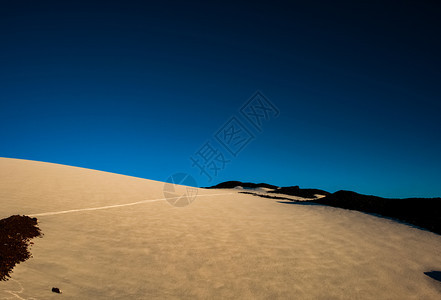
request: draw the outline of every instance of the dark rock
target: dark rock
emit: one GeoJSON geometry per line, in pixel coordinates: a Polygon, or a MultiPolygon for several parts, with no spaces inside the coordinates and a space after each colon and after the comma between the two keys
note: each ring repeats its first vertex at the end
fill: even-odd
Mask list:
{"type": "Polygon", "coordinates": [[[0,220],[0,281],[5,281],[9,279],[12,271],[16,264],[23,262],[30,258],[31,254],[28,249],[32,243],[30,240],[35,237],[41,236],[40,230],[37,226],[37,219],[28,217],[28,216],[13,215],[13,216],[0,220]]]}
{"type": "Polygon", "coordinates": [[[60,292],[59,288],[53,287],[52,290],[52,292],[61,294],[61,290],[60,292]]]}
{"type": "Polygon", "coordinates": [[[441,271],[432,271],[430,272],[424,272],[424,274],[432,278],[433,279],[441,282],[441,271]]]}

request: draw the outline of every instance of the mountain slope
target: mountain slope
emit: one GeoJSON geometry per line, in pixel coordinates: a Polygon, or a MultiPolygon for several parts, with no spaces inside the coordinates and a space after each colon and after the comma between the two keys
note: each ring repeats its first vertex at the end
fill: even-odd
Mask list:
{"type": "Polygon", "coordinates": [[[164,183],[92,170],[39,162],[0,158],[0,219],[16,214],[37,216],[44,237],[36,240],[31,250],[34,257],[16,266],[9,281],[0,283],[0,298],[69,299],[250,299],[288,298],[307,299],[439,299],[441,295],[440,283],[423,273],[441,270],[441,237],[429,232],[357,212],[319,205],[297,205],[240,193],[233,189],[199,189],[197,199],[186,207],[178,208],[169,204],[163,196],[164,183]],[[51,293],[52,287],[60,288],[62,295],[51,293]]]}

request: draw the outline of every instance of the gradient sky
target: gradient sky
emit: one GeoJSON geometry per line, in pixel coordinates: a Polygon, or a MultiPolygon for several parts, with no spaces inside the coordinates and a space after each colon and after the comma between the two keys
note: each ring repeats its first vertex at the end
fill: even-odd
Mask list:
{"type": "Polygon", "coordinates": [[[0,156],[44,161],[96,169],[162,181],[175,172],[190,172],[201,187],[229,180],[237,180],[320,188],[333,192],[342,189],[388,197],[441,196],[441,73],[440,6],[434,1],[302,1],[297,2],[261,1],[240,2],[214,1],[158,1],[153,4],[146,1],[10,1],[2,3],[0,11],[0,156]],[[213,143],[231,161],[209,182],[190,160],[206,141],[215,141],[215,133],[235,115],[255,137],[235,158],[213,143]],[[259,133],[243,119],[239,110],[258,89],[280,110],[279,117],[267,120],[259,133]]]}

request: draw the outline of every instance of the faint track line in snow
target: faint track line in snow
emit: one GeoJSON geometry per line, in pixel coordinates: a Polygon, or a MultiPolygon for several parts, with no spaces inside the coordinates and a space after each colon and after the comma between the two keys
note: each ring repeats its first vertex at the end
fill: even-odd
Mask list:
{"type": "MultiPolygon", "coordinates": [[[[88,208],[75,209],[59,211],[51,212],[39,213],[33,214],[29,214],[29,216],[33,217],[46,216],[64,214],[76,212],[87,211],[101,210],[113,208],[123,207],[136,205],[146,203],[153,202],[166,201],[172,199],[179,199],[183,196],[178,196],[180,197],[171,197],[154,199],[148,200],[144,200],[130,203],[122,204],[109,205],[105,206],[88,208]]],[[[219,193],[221,194],[216,194],[198,195],[195,197],[201,197],[212,196],[223,195],[236,194],[234,193],[219,193]]]]}
{"type": "Polygon", "coordinates": [[[24,298],[19,295],[20,293],[21,295],[24,291],[24,289],[22,285],[18,280],[10,278],[9,280],[12,281],[16,282],[19,286],[20,290],[18,291],[9,290],[5,290],[5,292],[10,294],[14,297],[13,298],[9,297],[5,298],[5,297],[1,299],[12,299],[29,300],[36,300],[36,299],[32,297],[33,298],[24,298]]]}

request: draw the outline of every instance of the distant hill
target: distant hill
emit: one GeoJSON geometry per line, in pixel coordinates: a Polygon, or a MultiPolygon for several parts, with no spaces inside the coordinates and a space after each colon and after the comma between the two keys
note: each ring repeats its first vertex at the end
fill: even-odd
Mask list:
{"type": "Polygon", "coordinates": [[[401,199],[385,198],[369,195],[365,195],[350,191],[343,190],[332,193],[318,189],[302,189],[298,186],[280,187],[263,183],[256,184],[247,182],[243,183],[239,181],[228,181],[209,188],[233,188],[237,186],[241,186],[245,188],[253,188],[264,187],[274,189],[264,194],[250,193],[256,196],[284,200],[297,201],[292,199],[276,196],[271,196],[268,194],[281,194],[295,196],[305,198],[316,198],[315,194],[325,195],[325,197],[315,199],[299,201],[302,203],[314,203],[379,215],[386,217],[392,218],[420,227],[424,228],[436,233],[441,234],[441,198],[409,198],[401,199]]]}
{"type": "Polygon", "coordinates": [[[259,184],[249,182],[231,181],[226,181],[210,187],[205,187],[211,189],[230,188],[234,188],[238,186],[240,186],[244,188],[257,188],[261,187],[265,188],[274,189],[279,188],[276,186],[264,183],[257,183],[259,184]]]}
{"type": "Polygon", "coordinates": [[[428,229],[436,233],[441,234],[441,198],[414,198],[398,199],[384,198],[375,196],[359,194],[351,191],[339,191],[316,200],[308,201],[315,203],[364,212],[378,214],[382,216],[394,218],[414,225],[428,229]]]}
{"type": "Polygon", "coordinates": [[[261,187],[266,188],[273,189],[273,191],[267,191],[270,193],[275,193],[288,195],[301,197],[306,198],[315,198],[315,194],[325,195],[329,195],[329,192],[318,189],[302,189],[298,186],[279,187],[274,185],[263,183],[257,183],[259,184],[249,182],[231,181],[227,181],[208,188],[218,188],[216,189],[225,188],[234,188],[239,186],[245,188],[257,188],[261,187]]]}
{"type": "Polygon", "coordinates": [[[296,196],[306,198],[315,198],[317,194],[320,195],[329,195],[330,193],[326,191],[318,189],[302,189],[298,186],[291,186],[287,187],[281,187],[273,191],[269,191],[269,193],[278,193],[288,195],[296,196]]]}

